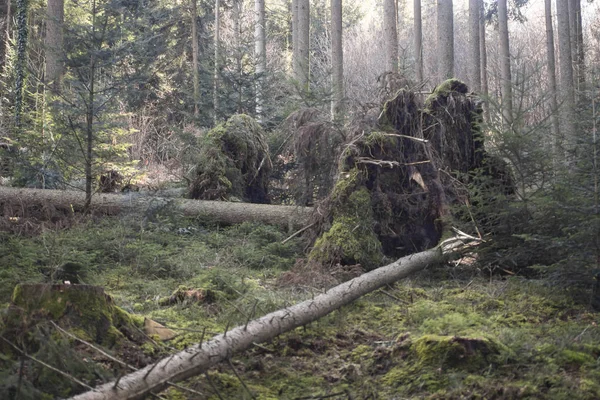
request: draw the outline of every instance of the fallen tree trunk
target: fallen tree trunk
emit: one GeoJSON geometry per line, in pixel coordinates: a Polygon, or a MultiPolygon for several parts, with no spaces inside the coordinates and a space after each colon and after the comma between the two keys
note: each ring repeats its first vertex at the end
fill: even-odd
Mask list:
{"type": "Polygon", "coordinates": [[[160,391],[170,383],[187,379],[206,371],[220,362],[229,358],[235,353],[248,349],[251,345],[268,341],[281,334],[314,321],[351,302],[366,294],[444,260],[446,255],[455,252],[456,248],[463,245],[462,237],[450,239],[435,248],[401,258],[393,263],[379,268],[337,286],[314,298],[266,315],[215,337],[211,340],[175,354],[147,367],[122,377],[115,383],[108,383],[72,398],[78,400],[140,399],[152,392],[160,391]]]}
{"type": "MultiPolygon", "coordinates": [[[[193,200],[189,199],[152,197],[136,192],[125,194],[95,194],[92,199],[92,210],[108,214],[116,214],[124,212],[134,212],[147,213],[153,210],[169,210],[193,217],[204,216],[226,224],[234,224],[249,221],[254,221],[283,226],[301,227],[306,224],[312,211],[310,207],[300,207],[230,202],[193,200]]],[[[0,187],[0,207],[0,212],[7,214],[8,204],[14,210],[21,206],[43,206],[47,204],[68,209],[83,210],[85,203],[85,193],[77,191],[45,190],[39,189],[23,189],[4,187],[0,187]]],[[[11,217],[19,215],[8,215],[11,217]]]]}

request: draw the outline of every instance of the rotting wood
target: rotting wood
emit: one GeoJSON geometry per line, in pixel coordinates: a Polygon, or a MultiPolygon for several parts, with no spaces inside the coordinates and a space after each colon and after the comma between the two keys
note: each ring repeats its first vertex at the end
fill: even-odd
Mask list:
{"type": "Polygon", "coordinates": [[[379,268],[337,286],[314,298],[271,313],[218,335],[211,340],[175,354],[128,375],[121,377],[118,388],[114,388],[114,382],[108,383],[71,398],[75,400],[140,399],[152,391],[159,391],[166,387],[169,382],[177,382],[204,373],[210,368],[237,353],[247,349],[256,344],[264,343],[283,333],[312,322],[353,301],[364,295],[428,267],[440,263],[448,256],[464,249],[465,243],[475,239],[470,236],[461,234],[457,232],[457,236],[443,242],[434,248],[404,257],[388,265],[379,268]]]}
{"type": "MultiPolygon", "coordinates": [[[[92,210],[112,215],[127,212],[149,213],[154,209],[181,213],[186,216],[193,217],[203,216],[225,224],[234,224],[249,221],[253,221],[288,227],[294,227],[299,228],[306,225],[312,211],[311,207],[304,207],[228,202],[195,200],[190,199],[153,197],[135,192],[126,194],[95,194],[92,199],[92,210]]],[[[37,205],[51,204],[68,209],[81,210],[85,204],[85,193],[77,191],[45,190],[39,189],[23,189],[4,187],[0,187],[0,213],[5,213],[6,208],[1,205],[14,204],[13,209],[37,205]]],[[[18,215],[10,215],[7,217],[17,217],[18,215]]]]}

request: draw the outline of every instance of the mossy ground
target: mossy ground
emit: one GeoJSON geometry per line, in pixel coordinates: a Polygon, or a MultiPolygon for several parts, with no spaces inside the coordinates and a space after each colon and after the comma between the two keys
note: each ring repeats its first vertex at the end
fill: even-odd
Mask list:
{"type": "MultiPolygon", "coordinates": [[[[222,398],[292,399],[317,398],[338,393],[337,399],[382,399],[405,398],[444,399],[600,399],[600,317],[584,304],[575,303],[570,295],[547,286],[542,280],[480,278],[475,270],[462,279],[450,268],[424,273],[366,296],[316,322],[234,356],[231,363],[247,388],[240,382],[227,362],[209,372],[210,379],[222,398]]],[[[293,266],[302,248],[297,240],[281,243],[289,234],[268,226],[249,224],[226,228],[176,218],[143,227],[128,219],[95,221],[61,232],[49,232],[36,238],[0,237],[0,273],[8,278],[0,291],[0,303],[8,303],[15,283],[20,280],[32,282],[48,280],[48,271],[70,261],[85,265],[84,283],[103,286],[122,309],[153,319],[180,333],[168,346],[180,349],[245,322],[253,312],[257,316],[310,297],[317,290],[305,287],[277,287],[276,277],[293,266]],[[214,292],[210,300],[161,306],[160,301],[182,286],[214,292]]],[[[70,371],[94,385],[121,373],[93,352],[47,331],[46,344],[35,356],[55,361],[57,353],[80,361],[56,366],[70,371]],[[94,371],[81,374],[80,363],[94,366],[94,371]]],[[[22,385],[21,398],[50,398],[82,390],[61,377],[38,366],[33,380],[22,385]]],[[[18,381],[18,360],[3,356],[0,361],[0,392],[9,396],[18,381]]],[[[183,383],[213,399],[219,398],[204,375],[183,383]]],[[[199,398],[173,388],[161,394],[168,399],[199,398]]],[[[154,347],[143,348],[150,357],[157,357],[154,347]]]]}

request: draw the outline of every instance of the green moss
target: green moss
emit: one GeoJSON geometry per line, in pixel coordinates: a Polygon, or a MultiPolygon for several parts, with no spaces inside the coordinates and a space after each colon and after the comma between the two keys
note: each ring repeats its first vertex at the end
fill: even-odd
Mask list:
{"type": "Polygon", "coordinates": [[[464,94],[468,92],[467,86],[461,81],[457,79],[453,78],[445,81],[441,84],[437,86],[433,92],[429,95],[425,101],[425,108],[430,109],[432,105],[436,102],[440,101],[441,98],[448,97],[452,92],[456,92],[464,94]]]}
{"type": "MultiPolygon", "coordinates": [[[[360,264],[366,269],[371,269],[380,266],[383,258],[381,244],[373,229],[374,222],[369,193],[367,189],[363,187],[348,194],[344,201],[339,201],[339,205],[334,210],[334,216],[331,228],[317,239],[311,252],[309,258],[325,265],[332,265],[339,263],[345,265],[360,264]]],[[[342,180],[343,184],[336,186],[334,197],[341,198],[349,189],[357,174],[350,174],[348,181],[342,180]]]]}
{"type": "Polygon", "coordinates": [[[420,362],[427,365],[443,367],[456,367],[460,366],[471,370],[481,368],[489,364],[490,359],[487,357],[499,354],[499,346],[495,340],[488,338],[447,336],[430,335],[425,335],[414,341],[412,348],[420,362]]]}
{"type": "Polygon", "coordinates": [[[596,362],[596,359],[588,353],[566,349],[563,349],[558,356],[561,361],[569,365],[576,366],[580,366],[588,364],[592,364],[596,362]]]}

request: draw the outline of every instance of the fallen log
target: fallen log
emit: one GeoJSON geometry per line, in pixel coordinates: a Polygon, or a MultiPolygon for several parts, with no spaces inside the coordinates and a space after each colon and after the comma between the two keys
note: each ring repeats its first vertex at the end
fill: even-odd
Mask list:
{"type": "MultiPolygon", "coordinates": [[[[300,227],[306,225],[312,211],[311,207],[301,207],[233,202],[210,201],[174,198],[166,198],[149,196],[136,192],[124,194],[113,194],[99,193],[94,195],[92,199],[92,210],[112,215],[127,212],[149,213],[153,210],[170,210],[190,217],[205,216],[219,222],[227,224],[235,224],[247,221],[254,221],[289,227],[300,227]]],[[[0,212],[6,214],[8,208],[15,210],[22,206],[42,206],[48,204],[70,210],[83,210],[85,203],[85,193],[78,191],[27,189],[0,187],[0,212]]],[[[19,215],[8,215],[8,217],[14,217],[19,215]]]]}
{"type": "Polygon", "coordinates": [[[117,383],[108,383],[71,398],[75,400],[140,399],[151,393],[160,391],[171,382],[181,381],[200,374],[236,353],[247,349],[252,345],[268,341],[281,334],[314,321],[374,290],[408,276],[429,266],[442,262],[448,255],[456,252],[458,248],[464,246],[464,239],[474,240],[466,235],[446,240],[435,248],[401,258],[393,263],[374,270],[341,284],[314,298],[266,315],[222,334],[213,337],[210,341],[196,345],[130,374],[121,377],[117,383]]]}

